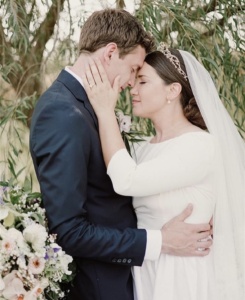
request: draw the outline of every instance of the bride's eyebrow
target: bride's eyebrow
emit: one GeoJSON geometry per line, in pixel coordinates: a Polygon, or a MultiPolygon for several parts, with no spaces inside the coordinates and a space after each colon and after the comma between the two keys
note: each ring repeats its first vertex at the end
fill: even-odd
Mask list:
{"type": "Polygon", "coordinates": [[[141,75],[137,75],[137,78],[141,78],[140,79],[144,77],[148,77],[147,76],[142,74],[143,75],[139,74],[141,75]]]}

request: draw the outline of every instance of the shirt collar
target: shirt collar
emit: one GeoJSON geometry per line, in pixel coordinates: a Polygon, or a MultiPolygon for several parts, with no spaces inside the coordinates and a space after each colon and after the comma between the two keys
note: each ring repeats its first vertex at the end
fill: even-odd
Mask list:
{"type": "Polygon", "coordinates": [[[65,67],[65,71],[67,71],[69,73],[78,80],[81,85],[83,86],[83,82],[81,78],[82,77],[80,77],[72,71],[71,70],[69,66],[67,66],[65,67]]]}

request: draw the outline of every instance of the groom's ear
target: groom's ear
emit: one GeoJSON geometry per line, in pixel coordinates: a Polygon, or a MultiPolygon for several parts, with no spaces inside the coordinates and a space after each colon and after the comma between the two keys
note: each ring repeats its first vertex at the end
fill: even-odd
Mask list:
{"type": "Polygon", "coordinates": [[[119,55],[118,50],[117,44],[112,42],[110,43],[105,46],[104,53],[104,59],[106,64],[110,64],[112,59],[115,55],[119,55]]]}

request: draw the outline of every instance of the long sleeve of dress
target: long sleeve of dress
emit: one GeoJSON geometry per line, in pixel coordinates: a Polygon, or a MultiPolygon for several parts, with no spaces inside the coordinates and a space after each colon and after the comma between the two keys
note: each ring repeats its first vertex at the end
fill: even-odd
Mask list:
{"type": "Polygon", "coordinates": [[[205,132],[184,133],[182,136],[166,141],[166,147],[158,148],[161,152],[153,159],[137,164],[130,156],[124,148],[116,152],[109,163],[107,172],[113,182],[113,186],[116,192],[123,195],[130,195],[139,197],[152,195],[190,186],[197,184],[203,180],[208,175],[211,168],[215,161],[215,151],[216,147],[215,140],[211,135],[205,132]]]}

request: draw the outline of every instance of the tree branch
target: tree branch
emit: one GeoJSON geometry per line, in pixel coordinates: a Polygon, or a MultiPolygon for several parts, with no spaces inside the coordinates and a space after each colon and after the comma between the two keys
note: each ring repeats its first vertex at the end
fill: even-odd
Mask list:
{"type": "Polygon", "coordinates": [[[63,9],[65,0],[54,0],[52,5],[49,10],[44,21],[41,24],[36,33],[32,42],[32,44],[36,44],[34,48],[33,48],[35,55],[37,55],[39,61],[41,61],[42,57],[46,44],[53,34],[55,25],[56,24],[59,17],[60,13],[63,9]]]}
{"type": "Polygon", "coordinates": [[[32,17],[34,13],[35,4],[35,0],[32,1],[32,6],[30,10],[30,12],[27,16],[27,21],[28,19],[27,23],[27,27],[30,28],[30,23],[32,19],[32,17]]]}
{"type": "Polygon", "coordinates": [[[206,5],[202,7],[203,10],[206,14],[210,12],[215,11],[216,5],[217,5],[217,1],[215,0],[210,1],[207,5],[206,5]]]}

